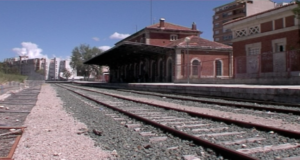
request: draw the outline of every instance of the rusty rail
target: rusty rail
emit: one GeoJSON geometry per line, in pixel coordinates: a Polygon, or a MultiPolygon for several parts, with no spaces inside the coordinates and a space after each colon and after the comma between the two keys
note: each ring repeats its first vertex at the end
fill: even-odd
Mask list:
{"type": "Polygon", "coordinates": [[[241,160],[239,159],[248,160],[257,160],[256,158],[252,157],[234,150],[227,148],[217,144],[212,143],[208,141],[197,137],[172,128],[158,123],[142,117],[136,115],[126,111],[120,109],[105,103],[101,102],[97,100],[82,94],[72,90],[65,87],[62,88],[64,88],[83,97],[84,97],[97,103],[110,108],[117,111],[127,115],[135,118],[146,123],[150,124],[159,128],[175,135],[192,141],[197,144],[200,144],[204,146],[212,149],[220,153],[225,157],[233,159],[236,159],[241,160]]]}
{"type": "Polygon", "coordinates": [[[26,127],[0,127],[0,129],[21,129],[22,131],[21,135],[18,135],[15,140],[15,141],[10,150],[8,155],[6,156],[8,157],[0,157],[0,160],[13,160],[12,157],[13,159],[13,155],[17,147],[17,145],[18,145],[23,133],[24,133],[26,127]]]}
{"type": "MultiPolygon", "coordinates": [[[[265,131],[273,131],[289,137],[295,138],[299,138],[300,136],[300,132],[293,131],[277,128],[263,125],[245,122],[243,121],[236,120],[225,118],[220,117],[211,115],[202,114],[197,112],[187,111],[182,109],[178,109],[162,105],[154,104],[133,99],[127,98],[120,96],[104,93],[97,91],[90,90],[88,89],[80,88],[80,89],[92,92],[94,92],[106,95],[111,96],[122,99],[135,102],[140,103],[151,105],[170,110],[174,110],[187,113],[191,115],[201,117],[208,118],[213,120],[220,121],[228,123],[231,123],[245,127],[254,127],[257,129],[259,129],[265,131]]],[[[79,88],[77,87],[72,87],[75,88],[79,88]]]]}
{"type": "MultiPolygon", "coordinates": [[[[275,112],[284,113],[291,113],[295,115],[300,115],[300,111],[298,110],[287,109],[273,108],[270,107],[254,106],[242,104],[233,104],[229,102],[214,102],[207,100],[202,100],[191,98],[187,98],[173,96],[163,95],[164,97],[174,99],[185,100],[197,102],[204,103],[212,104],[225,105],[228,107],[235,107],[251,109],[259,110],[263,110],[275,112]]],[[[130,91],[131,92],[140,94],[156,96],[163,96],[153,93],[145,93],[137,91],[130,91]]],[[[278,103],[277,105],[282,105],[282,103],[278,103]]],[[[120,91],[124,91],[126,90],[122,90],[120,91]]],[[[130,92],[128,91],[126,91],[126,92],[130,92]]],[[[290,104],[293,105],[295,104],[290,104]]],[[[257,103],[259,103],[258,101],[257,103]]],[[[287,105],[286,103],[285,105],[287,105]]]]}

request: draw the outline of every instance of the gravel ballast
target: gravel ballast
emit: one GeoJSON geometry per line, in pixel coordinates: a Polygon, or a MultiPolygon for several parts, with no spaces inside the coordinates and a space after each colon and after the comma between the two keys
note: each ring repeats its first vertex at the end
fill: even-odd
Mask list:
{"type": "Polygon", "coordinates": [[[94,141],[89,137],[83,134],[78,134],[83,130],[88,129],[86,125],[76,120],[65,111],[62,106],[62,101],[56,95],[55,90],[48,84],[44,84],[41,89],[36,105],[28,116],[24,124],[27,128],[23,134],[13,158],[16,160],[37,160],[46,159],[57,160],[55,159],[64,160],[80,160],[87,159],[91,160],[108,159],[112,159],[108,151],[104,151],[99,147],[94,147],[94,141]]]}

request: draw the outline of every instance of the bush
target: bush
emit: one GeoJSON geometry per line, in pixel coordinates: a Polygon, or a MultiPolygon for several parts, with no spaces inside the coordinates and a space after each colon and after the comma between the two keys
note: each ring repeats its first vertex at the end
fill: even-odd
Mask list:
{"type": "Polygon", "coordinates": [[[14,74],[6,74],[1,71],[0,72],[0,84],[12,81],[15,81],[23,83],[25,79],[26,81],[27,77],[27,76],[18,75],[14,74]]]}

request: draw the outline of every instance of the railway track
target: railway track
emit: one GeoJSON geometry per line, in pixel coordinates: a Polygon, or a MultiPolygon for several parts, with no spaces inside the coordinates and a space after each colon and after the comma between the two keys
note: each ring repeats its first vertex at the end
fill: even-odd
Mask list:
{"type": "MultiPolygon", "coordinates": [[[[112,90],[108,92],[141,97],[157,99],[158,100],[188,106],[193,106],[199,108],[207,108],[215,110],[224,112],[241,114],[258,116],[259,117],[265,117],[271,120],[274,119],[280,119],[286,123],[293,123],[300,124],[299,118],[300,108],[284,106],[268,105],[256,103],[230,101],[212,99],[204,98],[197,98],[184,96],[180,96],[165,94],[153,93],[137,91],[130,91],[116,90],[118,91],[112,90]]],[[[87,87],[94,90],[107,90],[105,89],[95,88],[87,87]]]]}
{"type": "MultiPolygon", "coordinates": [[[[162,96],[166,98],[176,99],[181,100],[198,102],[203,103],[221,105],[230,107],[234,107],[250,109],[259,110],[263,110],[272,112],[285,113],[290,113],[296,115],[300,115],[300,105],[296,104],[279,103],[271,102],[256,101],[252,100],[253,101],[246,100],[246,102],[251,102],[250,104],[240,104],[237,102],[242,102],[244,103],[244,100],[240,99],[228,98],[222,98],[222,99],[227,101],[218,101],[211,99],[212,100],[206,99],[200,99],[196,97],[195,98],[191,97],[184,97],[168,95],[148,92],[144,92],[128,90],[121,90],[119,91],[129,92],[146,95],[157,96],[162,96]],[[275,106],[289,106],[285,108],[278,108],[275,106]],[[272,107],[268,106],[263,106],[266,105],[272,105],[272,107]]],[[[208,97],[211,98],[213,97],[208,97]]]]}
{"type": "MultiPolygon", "coordinates": [[[[143,124],[150,124],[168,133],[192,141],[194,145],[198,144],[212,149],[219,154],[226,158],[233,159],[265,159],[261,156],[263,155],[273,159],[279,159],[291,157],[293,155],[294,158],[300,158],[299,149],[300,146],[298,138],[300,137],[300,133],[281,129],[274,127],[269,127],[245,122],[197,113],[180,109],[175,109],[170,107],[137,100],[133,97],[132,98],[124,97],[114,94],[97,91],[80,87],[74,87],[63,85],[58,85],[78,95],[97,103],[110,108],[118,112],[106,114],[107,116],[111,116],[113,119],[138,132],[143,136],[149,137],[149,141],[163,141],[169,138],[168,136],[163,136],[157,137],[153,131],[143,129],[143,124]],[[133,117],[141,122],[138,123],[129,123],[132,122],[124,117],[133,117]],[[141,104],[143,105],[137,105],[136,103],[141,104]],[[284,153],[290,153],[287,155],[284,153]]],[[[193,157],[197,158],[197,155],[184,155],[193,157]]]]}
{"type": "Polygon", "coordinates": [[[39,93],[42,83],[43,82],[37,81],[29,81],[28,88],[24,88],[24,89],[16,93],[15,92],[7,93],[8,96],[0,102],[0,160],[11,160],[13,156],[15,150],[21,137],[25,127],[22,126],[27,116],[35,104],[37,100],[37,96],[39,93]]]}
{"type": "MultiPolygon", "coordinates": [[[[182,96],[187,97],[202,98],[206,98],[218,100],[232,101],[239,102],[239,101],[246,102],[254,104],[259,104],[272,105],[281,106],[296,107],[300,107],[300,104],[292,103],[275,102],[271,101],[253,100],[248,99],[232,98],[227,97],[223,96],[213,96],[201,94],[186,94],[174,93],[175,97],[182,96]]],[[[170,95],[170,93],[166,92],[162,92],[158,93],[149,91],[140,91],[134,90],[118,89],[117,87],[113,87],[102,85],[100,85],[100,88],[104,88],[109,89],[118,90],[126,92],[134,92],[142,94],[152,95],[153,94],[170,95]]],[[[81,84],[81,85],[93,87],[98,87],[99,89],[99,85],[90,83],[86,84],[81,84]]]]}

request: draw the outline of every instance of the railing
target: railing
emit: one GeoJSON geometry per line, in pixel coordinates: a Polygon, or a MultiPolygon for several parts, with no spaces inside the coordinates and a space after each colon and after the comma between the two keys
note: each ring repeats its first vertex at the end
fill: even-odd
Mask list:
{"type": "Polygon", "coordinates": [[[300,50],[292,50],[294,51],[278,52],[265,52],[258,55],[247,56],[243,56],[235,57],[234,72],[234,77],[237,78],[284,78],[284,77],[288,78],[293,77],[300,76],[300,50]]]}

